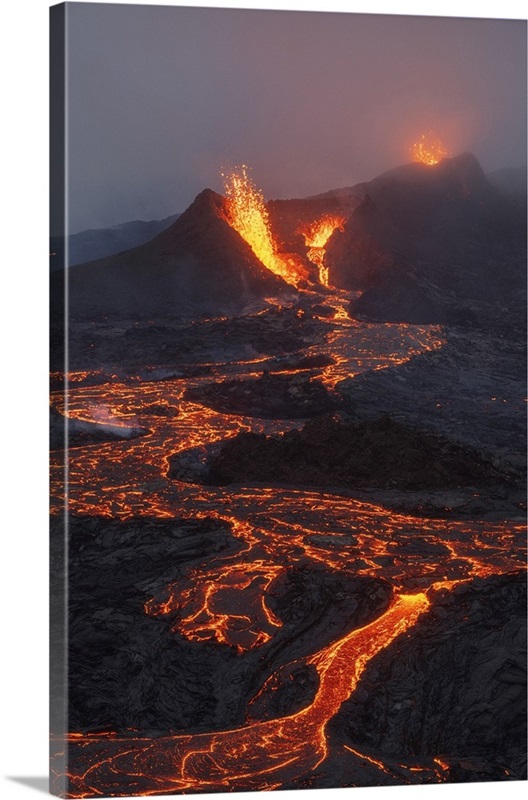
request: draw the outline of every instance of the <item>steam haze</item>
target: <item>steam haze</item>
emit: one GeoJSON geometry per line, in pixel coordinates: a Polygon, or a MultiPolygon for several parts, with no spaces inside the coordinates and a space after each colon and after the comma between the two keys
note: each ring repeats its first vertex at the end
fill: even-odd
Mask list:
{"type": "Polygon", "coordinates": [[[161,218],[184,210],[205,186],[222,192],[220,169],[245,162],[251,166],[253,178],[268,198],[302,197],[373,178],[382,171],[409,161],[412,142],[424,131],[432,130],[453,154],[471,150],[486,171],[526,164],[526,21],[515,21],[355,15],[349,14],[70,4],[68,8],[69,219],[70,232],[113,225],[127,220],[161,218]]]}

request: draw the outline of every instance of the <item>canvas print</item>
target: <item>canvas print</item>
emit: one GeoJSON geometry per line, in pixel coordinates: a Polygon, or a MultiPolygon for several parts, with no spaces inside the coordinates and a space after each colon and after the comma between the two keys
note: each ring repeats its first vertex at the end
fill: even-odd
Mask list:
{"type": "Polygon", "coordinates": [[[68,798],[519,780],[526,779],[525,341],[526,332],[526,23],[522,21],[68,3],[51,8],[52,137],[51,261],[51,776],[53,793],[68,798]]]}

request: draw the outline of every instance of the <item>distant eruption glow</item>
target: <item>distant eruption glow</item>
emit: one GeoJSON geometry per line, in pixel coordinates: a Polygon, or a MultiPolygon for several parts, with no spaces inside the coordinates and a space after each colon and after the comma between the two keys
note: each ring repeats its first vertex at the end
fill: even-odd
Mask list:
{"type": "Polygon", "coordinates": [[[224,190],[230,203],[230,224],[250,246],[257,257],[267,269],[279,276],[288,283],[296,285],[299,279],[295,269],[295,265],[286,257],[279,255],[276,243],[272,234],[267,210],[263,194],[255,185],[248,174],[248,167],[244,164],[239,167],[235,168],[228,174],[221,174],[224,181],[224,190]]]}
{"type": "Polygon", "coordinates": [[[418,142],[414,143],[411,150],[413,161],[420,162],[431,166],[438,163],[443,159],[450,155],[440,140],[436,138],[431,134],[422,134],[418,142]]]}

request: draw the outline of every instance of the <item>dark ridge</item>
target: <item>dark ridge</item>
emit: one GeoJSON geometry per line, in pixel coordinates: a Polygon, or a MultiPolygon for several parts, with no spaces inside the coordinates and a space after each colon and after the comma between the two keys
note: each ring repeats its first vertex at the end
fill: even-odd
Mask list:
{"type": "Polygon", "coordinates": [[[338,487],[349,489],[360,487],[389,487],[405,489],[449,488],[494,483],[511,478],[510,472],[506,476],[484,456],[475,451],[437,435],[414,429],[396,422],[388,416],[355,423],[343,423],[331,417],[323,417],[307,422],[301,430],[293,430],[278,436],[244,433],[226,441],[210,466],[209,481],[215,484],[223,484],[257,482],[301,486],[338,487]]]}
{"type": "Polygon", "coordinates": [[[500,192],[488,181],[475,157],[470,154],[464,154],[446,159],[433,166],[416,163],[404,165],[383,174],[363,185],[364,199],[350,217],[342,232],[334,232],[327,247],[325,262],[329,269],[330,282],[337,287],[362,291],[363,295],[351,303],[350,315],[376,320],[419,323],[426,322],[456,322],[472,324],[501,306],[516,307],[524,303],[526,248],[526,219],[519,206],[500,192]]]}
{"type": "MultiPolygon", "coordinates": [[[[169,227],[149,242],[117,255],[69,268],[68,273],[70,314],[74,316],[93,316],[106,313],[144,315],[190,311],[209,311],[217,314],[222,311],[240,309],[250,302],[268,295],[294,293],[295,289],[264,267],[249,246],[227,222],[226,199],[206,188],[196,198],[190,207],[169,227]]],[[[51,293],[62,297],[64,278],[63,271],[58,271],[51,276],[51,293]]]]}

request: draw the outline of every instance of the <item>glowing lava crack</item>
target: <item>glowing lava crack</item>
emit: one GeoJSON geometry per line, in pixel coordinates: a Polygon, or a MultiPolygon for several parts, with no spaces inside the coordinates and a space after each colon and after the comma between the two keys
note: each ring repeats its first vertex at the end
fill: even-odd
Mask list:
{"type": "Polygon", "coordinates": [[[131,794],[141,794],[191,790],[213,791],[225,788],[268,789],[313,769],[324,760],[327,753],[325,726],[354,689],[369,660],[415,622],[430,605],[425,593],[397,597],[388,610],[372,623],[349,634],[310,658],[319,673],[319,689],[312,704],[298,713],[286,717],[220,733],[167,737],[151,740],[114,737],[106,741],[88,736],[69,737],[69,754],[87,765],[86,771],[71,777],[72,785],[71,797],[80,797],[107,792],[114,785],[123,785],[122,778],[127,777],[127,791],[131,794]]]}
{"type": "MultiPolygon", "coordinates": [[[[357,686],[368,663],[416,623],[433,602],[433,594],[479,578],[518,572],[525,567],[524,527],[518,523],[416,518],[351,498],[314,490],[251,486],[215,487],[168,479],[168,455],[212,444],[245,431],[274,434],[299,426],[293,420],[269,420],[224,414],[184,399],[186,389],[211,380],[211,372],[202,375],[157,381],[112,380],[101,385],[77,385],[73,374],[66,402],[61,390],[51,396],[53,408],[73,418],[95,422],[104,408],[107,421],[129,427],[139,421],[150,433],[132,441],[106,442],[70,449],[68,456],[68,511],[73,515],[87,515],[95,521],[149,518],[211,520],[229,527],[230,548],[196,556],[187,566],[167,565],[166,579],[141,597],[149,616],[171,617],[172,633],[193,643],[188,647],[233,647],[241,658],[278,640],[287,625],[271,601],[278,584],[292,570],[307,568],[327,571],[343,579],[382,579],[393,591],[391,605],[369,624],[355,630],[335,633],[332,641],[299,660],[317,672],[318,686],[304,708],[292,714],[223,731],[153,737],[112,733],[93,735],[75,733],[56,741],[57,765],[66,746],[68,753],[68,797],[280,788],[308,774],[327,757],[326,726],[357,686]],[[178,416],[155,414],[155,409],[177,407],[178,416]]],[[[328,301],[336,310],[336,318],[327,321],[328,335],[325,342],[303,352],[331,354],[333,363],[321,370],[321,381],[330,388],[342,378],[404,362],[417,353],[443,346],[442,330],[432,326],[359,324],[342,313],[346,297],[328,292],[328,301]]],[[[256,376],[261,369],[259,359],[210,365],[215,378],[256,376]]],[[[52,456],[52,494],[55,514],[63,511],[64,452],[52,456]]],[[[284,664],[256,676],[255,697],[284,664]]],[[[369,759],[353,746],[350,757],[369,759]]],[[[334,222],[321,235],[321,242],[334,222]]]]}

